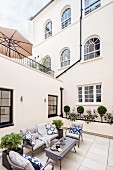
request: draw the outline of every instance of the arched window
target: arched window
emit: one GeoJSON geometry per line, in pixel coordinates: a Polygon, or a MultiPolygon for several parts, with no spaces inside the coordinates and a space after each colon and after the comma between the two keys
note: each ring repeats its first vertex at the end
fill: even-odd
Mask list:
{"type": "Polygon", "coordinates": [[[46,39],[51,36],[52,36],[52,21],[49,21],[45,26],[45,39],[46,39]]]}
{"type": "Polygon", "coordinates": [[[70,64],[70,50],[69,49],[65,49],[61,54],[60,58],[60,62],[61,68],[66,67],[64,66],[69,66],[70,64]]]}
{"type": "Polygon", "coordinates": [[[86,15],[90,13],[95,10],[101,6],[101,0],[85,0],[85,15],[86,15]]]}
{"type": "Polygon", "coordinates": [[[86,43],[84,47],[84,60],[87,60],[101,56],[100,55],[100,40],[97,38],[93,38],[89,39],[86,43]]]}
{"type": "Polygon", "coordinates": [[[45,56],[43,61],[43,65],[51,70],[51,60],[50,56],[45,56]]]}
{"type": "Polygon", "coordinates": [[[67,10],[66,8],[61,17],[61,25],[62,29],[63,29],[69,25],[71,24],[71,8],[67,8],[67,10]]]}

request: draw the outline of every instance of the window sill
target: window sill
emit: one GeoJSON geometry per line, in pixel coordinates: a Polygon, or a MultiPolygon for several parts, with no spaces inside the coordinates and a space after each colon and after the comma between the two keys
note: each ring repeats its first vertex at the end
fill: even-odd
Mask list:
{"type": "Polygon", "coordinates": [[[8,123],[6,124],[0,125],[0,128],[6,128],[4,127],[14,126],[14,124],[12,123],[8,123]]]}
{"type": "Polygon", "coordinates": [[[96,58],[91,59],[87,60],[84,61],[83,59],[80,63],[83,64],[89,62],[90,62],[104,58],[102,57],[98,57],[96,58]]]}
{"type": "Polygon", "coordinates": [[[56,114],[51,114],[53,115],[48,115],[48,118],[59,116],[56,114]]]}
{"type": "Polygon", "coordinates": [[[68,68],[69,67],[70,67],[70,65],[68,66],[63,67],[58,69],[60,72],[60,70],[64,70],[68,68]]]}
{"type": "Polygon", "coordinates": [[[103,104],[101,102],[95,103],[91,102],[93,103],[84,103],[80,102],[82,103],[76,103],[76,106],[81,106],[79,105],[88,106],[92,106],[90,105],[94,106],[98,106],[103,104]]]}

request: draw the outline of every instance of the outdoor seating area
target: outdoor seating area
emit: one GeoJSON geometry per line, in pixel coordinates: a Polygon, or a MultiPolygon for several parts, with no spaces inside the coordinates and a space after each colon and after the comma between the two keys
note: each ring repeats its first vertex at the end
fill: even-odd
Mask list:
{"type": "MultiPolygon", "coordinates": [[[[63,170],[102,170],[100,169],[107,170],[113,170],[113,148],[113,139],[105,138],[97,136],[87,134],[83,134],[84,140],[85,141],[81,142],[80,147],[76,147],[76,152],[75,154],[74,148],[69,152],[68,152],[62,160],[61,166],[63,170]]],[[[47,159],[46,153],[44,148],[39,148],[35,153],[35,157],[41,160],[41,161],[43,165],[46,163],[47,159]]],[[[60,165],[59,161],[55,162],[56,161],[53,161],[54,165],[54,170],[59,170],[60,167],[58,166],[60,165]]],[[[2,163],[1,157],[0,159],[0,170],[5,170],[4,166],[3,168],[1,161],[2,163]]],[[[29,150],[25,149],[24,149],[24,153],[27,154],[29,150]]],[[[49,170],[50,167],[46,167],[45,169],[49,170]]],[[[31,156],[31,152],[29,152],[30,157],[31,156]]]]}

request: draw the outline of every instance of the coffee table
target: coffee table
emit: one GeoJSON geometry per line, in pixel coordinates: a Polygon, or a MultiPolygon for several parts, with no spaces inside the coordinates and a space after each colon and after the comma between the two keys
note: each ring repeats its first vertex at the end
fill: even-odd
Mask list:
{"type": "MultiPolygon", "coordinates": [[[[66,141],[64,146],[63,144],[62,148],[61,146],[62,150],[61,152],[51,150],[51,148],[50,147],[45,149],[46,153],[47,158],[48,157],[47,161],[48,163],[49,159],[51,159],[55,161],[60,161],[60,170],[61,170],[61,161],[64,156],[65,156],[73,147],[75,152],[76,152],[75,147],[76,143],[76,139],[71,139],[73,138],[66,137],[66,141]]],[[[58,140],[55,144],[55,145],[60,143],[60,140],[58,140]]]]}

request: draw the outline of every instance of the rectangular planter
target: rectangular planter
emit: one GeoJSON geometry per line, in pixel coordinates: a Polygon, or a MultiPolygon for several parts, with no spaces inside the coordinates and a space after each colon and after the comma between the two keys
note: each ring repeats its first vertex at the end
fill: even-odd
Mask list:
{"type": "Polygon", "coordinates": [[[63,129],[58,129],[58,139],[62,138],[63,136],[63,129]]]}

